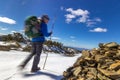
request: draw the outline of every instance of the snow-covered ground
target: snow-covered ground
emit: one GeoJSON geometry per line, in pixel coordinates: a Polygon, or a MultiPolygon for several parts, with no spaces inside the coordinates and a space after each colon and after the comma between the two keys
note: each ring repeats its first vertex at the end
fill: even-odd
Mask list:
{"type": "MultiPolygon", "coordinates": [[[[30,54],[26,52],[16,51],[0,51],[0,80],[61,80],[63,72],[64,71],[69,67],[72,66],[75,61],[76,61],[79,56],[80,58],[80,54],[77,55],[73,57],[69,57],[58,54],[52,53],[53,54],[49,53],[48,55],[47,62],[45,68],[45,70],[41,69],[42,70],[36,73],[31,73],[29,72],[31,68],[33,59],[27,64],[26,68],[22,71],[18,71],[18,70],[17,66],[24,60],[27,55],[28,55],[30,54]]],[[[46,54],[43,54],[42,52],[41,59],[41,60],[39,64],[40,67],[43,68],[43,65],[45,60],[46,54]]]]}

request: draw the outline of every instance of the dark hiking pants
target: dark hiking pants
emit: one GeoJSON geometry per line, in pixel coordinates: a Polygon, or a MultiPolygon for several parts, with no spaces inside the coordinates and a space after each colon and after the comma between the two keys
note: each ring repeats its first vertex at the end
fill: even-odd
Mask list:
{"type": "Polygon", "coordinates": [[[43,46],[43,42],[32,42],[32,47],[31,54],[27,57],[23,63],[24,65],[25,66],[34,55],[33,65],[32,66],[32,70],[38,69],[37,68],[40,60],[40,56],[42,51],[43,46]]]}

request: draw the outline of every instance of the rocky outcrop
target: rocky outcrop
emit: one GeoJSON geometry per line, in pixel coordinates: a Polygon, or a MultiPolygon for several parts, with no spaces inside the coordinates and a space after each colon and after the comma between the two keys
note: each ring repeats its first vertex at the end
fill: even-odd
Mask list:
{"type": "Polygon", "coordinates": [[[9,51],[10,50],[10,46],[2,45],[0,45],[0,51],[9,51]]]}
{"type": "MultiPolygon", "coordinates": [[[[15,50],[21,51],[30,52],[32,48],[31,47],[31,43],[30,42],[26,44],[25,43],[21,43],[13,41],[8,41],[10,42],[0,42],[0,51],[4,51],[15,50]]],[[[56,45],[49,46],[44,44],[43,47],[43,51],[46,52],[52,52],[65,55],[66,56],[72,57],[73,56],[77,53],[81,53],[79,51],[68,47],[65,47],[65,49],[63,45],[63,48],[62,48],[56,45]]]]}
{"type": "Polygon", "coordinates": [[[101,43],[99,44],[99,48],[95,48],[91,50],[83,50],[82,52],[82,56],[78,58],[76,62],[74,63],[72,67],[69,68],[65,71],[63,73],[64,78],[61,80],[120,80],[120,45],[115,42],[109,42],[111,43],[107,43],[105,44],[101,43]]]}
{"type": "Polygon", "coordinates": [[[0,42],[0,50],[3,51],[15,50],[19,50],[17,49],[21,48],[21,45],[17,42],[0,42]]]}

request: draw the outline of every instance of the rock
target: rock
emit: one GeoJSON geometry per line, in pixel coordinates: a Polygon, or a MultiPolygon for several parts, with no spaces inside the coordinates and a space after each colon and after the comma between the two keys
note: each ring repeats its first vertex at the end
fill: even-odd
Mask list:
{"type": "Polygon", "coordinates": [[[100,73],[97,74],[98,80],[113,80],[105,76],[100,73]]]}
{"type": "Polygon", "coordinates": [[[110,65],[109,69],[114,70],[116,71],[120,69],[120,60],[115,61],[113,64],[110,65]]]}
{"type": "Polygon", "coordinates": [[[89,58],[91,57],[91,54],[89,50],[83,50],[82,53],[82,57],[89,58]]]}
{"type": "Polygon", "coordinates": [[[68,77],[69,75],[69,73],[65,71],[63,72],[63,76],[68,77]]]}
{"type": "Polygon", "coordinates": [[[105,58],[103,57],[105,56],[98,54],[96,56],[95,54],[95,59],[97,62],[101,62],[99,61],[103,59],[101,58],[105,58]]]}
{"type": "Polygon", "coordinates": [[[119,45],[115,42],[111,42],[104,45],[104,46],[108,48],[117,48],[119,45]]]}
{"type": "Polygon", "coordinates": [[[76,80],[85,80],[85,78],[80,77],[76,80]]]}
{"type": "Polygon", "coordinates": [[[106,76],[111,78],[112,79],[116,80],[116,79],[120,78],[120,71],[108,70],[103,69],[99,68],[98,67],[98,71],[99,71],[106,76]]]}
{"type": "Polygon", "coordinates": [[[77,59],[75,63],[74,63],[72,67],[68,68],[67,71],[63,72],[64,80],[120,80],[120,45],[115,42],[111,42],[109,43],[101,43],[97,46],[99,46],[99,48],[95,48],[91,50],[83,50],[82,52],[82,56],[77,59]]]}
{"type": "Polygon", "coordinates": [[[118,46],[119,51],[120,50],[120,46],[118,46]]]}
{"type": "Polygon", "coordinates": [[[78,66],[78,67],[75,68],[73,72],[73,75],[76,76],[81,72],[82,68],[78,66]]]}
{"type": "Polygon", "coordinates": [[[97,45],[101,48],[104,48],[104,43],[99,43],[99,45],[97,45]]]}
{"type": "Polygon", "coordinates": [[[97,71],[96,68],[89,68],[89,70],[86,77],[92,80],[92,79],[96,79],[97,75],[97,71]]]}

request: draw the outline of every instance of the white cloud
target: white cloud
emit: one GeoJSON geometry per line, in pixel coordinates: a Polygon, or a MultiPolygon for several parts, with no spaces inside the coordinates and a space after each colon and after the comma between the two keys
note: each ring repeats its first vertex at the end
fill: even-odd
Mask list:
{"type": "Polygon", "coordinates": [[[0,17],[0,22],[1,22],[9,24],[16,24],[16,21],[7,17],[0,17]]]}
{"type": "Polygon", "coordinates": [[[70,23],[73,19],[76,20],[77,23],[84,23],[88,26],[94,26],[98,23],[102,22],[102,20],[98,17],[91,19],[90,18],[89,14],[91,13],[87,10],[79,9],[74,10],[73,8],[69,8],[65,10],[67,11],[65,12],[69,12],[69,13],[65,15],[66,19],[66,21],[65,19],[66,23],[70,23]]]}
{"type": "Polygon", "coordinates": [[[70,38],[74,39],[75,37],[74,36],[70,36],[70,38]]]}
{"type": "Polygon", "coordinates": [[[99,28],[96,28],[92,30],[89,31],[91,32],[107,32],[107,29],[106,28],[102,28],[98,27],[99,28]]]}
{"type": "Polygon", "coordinates": [[[72,40],[72,42],[75,42],[77,40],[72,40]]]}
{"type": "MultiPolygon", "coordinates": [[[[83,23],[87,25],[85,26],[93,27],[97,26],[98,23],[102,22],[101,18],[98,17],[92,18],[88,15],[91,13],[87,10],[79,9],[74,10],[73,8],[68,8],[64,10],[67,12],[69,12],[65,15],[66,21],[65,19],[66,23],[69,23],[73,21],[73,19],[76,20],[77,23],[83,23]]],[[[96,28],[92,30],[89,31],[91,32],[107,32],[107,29],[106,28],[102,28],[98,27],[99,28],[96,28]]],[[[62,6],[61,8],[63,9],[62,6]]]]}
{"type": "Polygon", "coordinates": [[[19,31],[23,33],[24,31],[25,30],[21,30],[19,31]]]}
{"type": "Polygon", "coordinates": [[[11,31],[11,33],[16,33],[18,31],[11,31]]]}
{"type": "Polygon", "coordinates": [[[52,40],[60,40],[60,38],[58,37],[52,37],[52,40]]]}
{"type": "Polygon", "coordinates": [[[4,33],[0,33],[0,35],[6,35],[4,33]]]}
{"type": "Polygon", "coordinates": [[[88,14],[89,16],[89,12],[86,10],[79,9],[75,10],[71,9],[73,8],[69,8],[65,10],[68,12],[70,12],[70,13],[66,15],[65,14],[66,20],[67,23],[72,21],[72,19],[77,18],[79,19],[75,20],[80,23],[85,23],[89,17],[88,14]]]}
{"type": "Polygon", "coordinates": [[[81,23],[85,23],[89,17],[90,16],[85,15],[84,14],[81,18],[77,19],[77,22],[81,23]]]}
{"type": "Polygon", "coordinates": [[[94,20],[98,22],[99,22],[103,21],[99,18],[95,18],[94,20]]]}
{"type": "Polygon", "coordinates": [[[93,26],[98,23],[95,22],[93,21],[89,21],[85,24],[87,24],[87,26],[93,26]]]}
{"type": "Polygon", "coordinates": [[[64,10],[64,7],[62,6],[59,8],[62,10],[64,10]]]}
{"type": "Polygon", "coordinates": [[[68,8],[67,10],[66,8],[66,11],[71,12],[74,10],[72,8],[68,8]]]}
{"type": "Polygon", "coordinates": [[[25,32],[24,30],[18,30],[20,31],[16,31],[22,34],[23,35],[25,35],[24,31],[25,32]]]}
{"type": "Polygon", "coordinates": [[[88,15],[90,13],[86,10],[79,9],[75,10],[71,9],[73,8],[69,8],[65,10],[68,12],[69,12],[74,15],[79,16],[88,15]]]}
{"type": "Polygon", "coordinates": [[[67,24],[68,23],[72,21],[72,19],[76,17],[75,15],[71,14],[67,14],[65,15],[66,19],[67,24]]]}
{"type": "Polygon", "coordinates": [[[102,20],[101,19],[97,17],[97,18],[92,19],[88,19],[86,23],[87,26],[93,26],[97,24],[98,22],[102,22],[102,20]]]}
{"type": "Polygon", "coordinates": [[[76,17],[76,16],[72,14],[69,14],[65,15],[67,19],[70,18],[71,19],[76,17]]]}
{"type": "Polygon", "coordinates": [[[70,23],[72,20],[73,19],[67,18],[66,21],[66,23],[70,23]]]}
{"type": "Polygon", "coordinates": [[[8,28],[2,27],[1,26],[0,30],[8,30],[8,28]]]}

